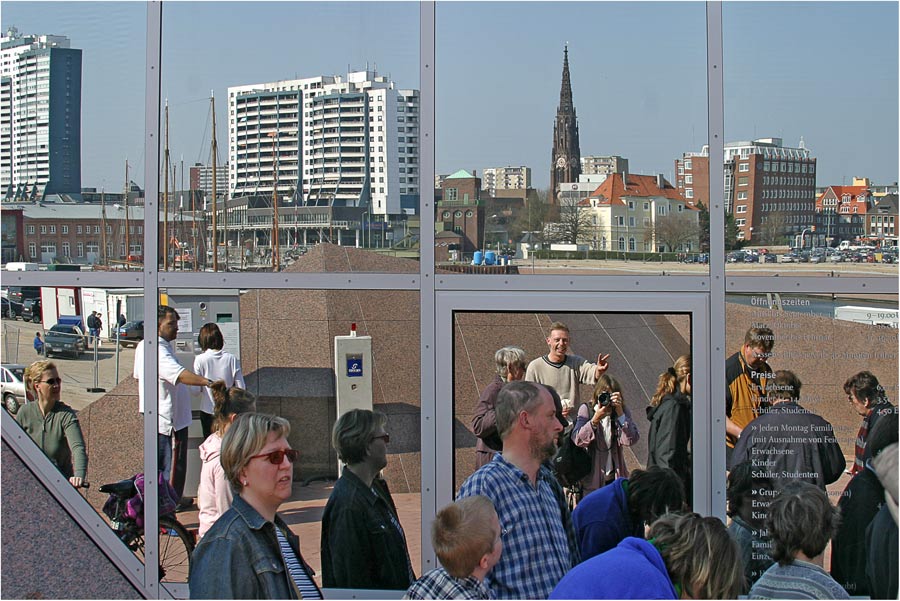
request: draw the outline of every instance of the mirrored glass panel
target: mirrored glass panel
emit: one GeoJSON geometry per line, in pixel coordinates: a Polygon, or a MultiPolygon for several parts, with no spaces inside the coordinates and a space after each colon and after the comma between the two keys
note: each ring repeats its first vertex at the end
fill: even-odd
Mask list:
{"type": "Polygon", "coordinates": [[[21,300],[23,309],[14,319],[4,315],[0,348],[3,406],[29,434],[60,470],[75,485],[90,483],[81,492],[102,518],[114,528],[125,543],[143,559],[143,535],[125,504],[138,493],[132,484],[123,485],[121,502],[107,505],[111,494],[101,491],[102,485],[132,478],[143,471],[143,421],[138,409],[137,382],[133,377],[135,352],[143,337],[143,290],[84,287],[10,287],[4,289],[5,297],[14,307],[21,300]],[[25,369],[29,367],[38,383],[26,391],[25,369]]]}
{"type": "Polygon", "coordinates": [[[521,379],[548,384],[559,392],[561,417],[566,423],[564,434],[590,454],[591,470],[576,485],[568,487],[570,503],[618,478],[653,464],[674,469],[672,477],[690,488],[691,468],[692,398],[690,388],[690,316],[684,314],[638,313],[490,313],[458,311],[454,313],[454,338],[455,491],[474,470],[490,461],[502,445],[496,423],[495,407],[498,393],[505,382],[521,379]],[[678,432],[677,436],[666,436],[666,431],[678,432]]]}
{"type": "Polygon", "coordinates": [[[705,18],[704,5],[687,3],[552,3],[452,2],[438,4],[436,18],[436,97],[435,256],[437,266],[464,273],[573,273],[596,274],[647,273],[697,274],[708,272],[708,171],[690,157],[701,153],[707,142],[705,18]],[[604,30],[602,45],[596,43],[598,26],[604,30]],[[459,45],[460,32],[466,32],[466,44],[459,45]],[[639,44],[632,32],[642,31],[639,44]]]}
{"type": "MultiPolygon", "coordinates": [[[[831,503],[858,516],[866,513],[857,498],[866,478],[865,464],[874,448],[866,449],[867,441],[877,420],[885,419],[886,434],[893,430],[893,442],[897,439],[898,306],[897,295],[762,294],[728,295],[726,307],[726,343],[731,354],[724,365],[727,389],[726,410],[730,420],[728,446],[730,527],[743,545],[748,579],[755,581],[771,562],[765,522],[769,505],[781,489],[795,481],[804,481],[826,492],[831,503]]],[[[851,516],[818,562],[838,578],[850,595],[869,595],[866,580],[854,577],[848,561],[854,554],[851,543],[862,541],[870,515],[860,524],[851,516]]]]}
{"type": "Polygon", "coordinates": [[[162,153],[160,186],[162,234],[159,263],[163,270],[238,271],[280,271],[298,261],[319,261],[326,271],[384,271],[380,261],[385,256],[409,259],[403,266],[407,272],[418,271],[418,234],[420,121],[419,64],[419,11],[416,3],[332,3],[182,2],[164,7],[161,135],[162,153]],[[365,251],[340,259],[318,256],[331,246],[365,251]],[[232,43],[253,39],[264,43],[232,43]]]}
{"type": "Polygon", "coordinates": [[[144,109],[146,6],[108,2],[59,2],[50,6],[41,2],[17,2],[4,5],[3,26],[2,90],[0,96],[3,132],[0,136],[0,191],[3,207],[2,263],[25,262],[62,270],[84,268],[111,270],[140,267],[143,253],[144,145],[144,109]]]}
{"type": "MultiPolygon", "coordinates": [[[[257,412],[280,416],[291,424],[287,444],[301,452],[293,467],[293,489],[278,512],[298,537],[303,558],[316,570],[318,585],[326,584],[320,548],[325,506],[334,491],[339,473],[337,454],[332,445],[332,430],[338,417],[355,408],[372,409],[385,414],[386,453],[382,476],[395,504],[414,572],[420,575],[420,402],[418,294],[406,291],[334,290],[169,289],[161,291],[161,302],[177,311],[176,331],[170,345],[176,359],[195,375],[242,387],[253,397],[257,412]]],[[[186,510],[176,516],[190,531],[206,532],[214,520],[200,519],[200,507],[208,508],[216,498],[208,492],[212,462],[218,461],[221,436],[231,421],[216,421],[214,397],[206,387],[186,387],[190,418],[185,437],[184,475],[172,483],[182,487],[186,510]]],[[[237,409],[246,397],[232,391],[228,397],[237,409]]],[[[343,545],[335,557],[352,556],[352,545],[343,545]]],[[[180,474],[175,452],[173,473],[180,474]]],[[[168,328],[162,335],[169,338],[174,333],[168,328]]]]}
{"type": "Polygon", "coordinates": [[[874,2],[783,3],[765,2],[749,4],[728,4],[723,10],[725,129],[725,184],[727,270],[733,275],[788,274],[811,276],[897,276],[898,85],[897,5],[874,2]],[[869,23],[864,36],[830,36],[811,53],[807,42],[834,24],[853,21],[869,23]],[[865,95],[842,84],[852,72],[853,80],[873,82],[865,95]]]}

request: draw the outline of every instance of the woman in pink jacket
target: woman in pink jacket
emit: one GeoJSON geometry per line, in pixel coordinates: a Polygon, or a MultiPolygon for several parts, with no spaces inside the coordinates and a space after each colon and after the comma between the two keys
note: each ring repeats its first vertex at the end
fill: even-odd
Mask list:
{"type": "Polygon", "coordinates": [[[585,495],[613,481],[618,477],[627,478],[629,474],[625,461],[623,447],[630,446],[639,440],[639,432],[625,404],[618,381],[606,374],[602,374],[595,385],[590,402],[582,404],[579,408],[576,422],[571,435],[577,446],[587,449],[591,453],[593,461],[591,473],[582,480],[585,495]]]}
{"type": "Polygon", "coordinates": [[[220,452],[223,436],[238,414],[256,412],[256,397],[240,387],[228,388],[223,380],[217,380],[210,387],[214,400],[214,411],[213,432],[199,447],[202,464],[198,493],[199,519],[198,538],[203,536],[218,518],[232,506],[232,491],[220,461],[220,452]]]}

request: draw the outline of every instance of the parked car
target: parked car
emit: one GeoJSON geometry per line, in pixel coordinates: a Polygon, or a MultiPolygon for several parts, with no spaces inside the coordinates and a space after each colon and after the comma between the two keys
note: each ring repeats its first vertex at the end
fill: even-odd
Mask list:
{"type": "Polygon", "coordinates": [[[39,323],[42,322],[42,302],[40,298],[29,298],[24,301],[23,305],[22,314],[21,314],[23,321],[31,321],[35,323],[39,323]]]}
{"type": "Polygon", "coordinates": [[[119,342],[122,347],[136,347],[139,342],[144,338],[144,321],[142,320],[126,322],[124,325],[117,328],[119,337],[119,342]]]}
{"type": "Polygon", "coordinates": [[[41,294],[41,290],[40,287],[28,286],[9,286],[8,291],[7,298],[12,301],[21,304],[28,298],[40,298],[41,294]]]}
{"type": "Polygon", "coordinates": [[[744,262],[745,254],[747,254],[743,251],[731,251],[726,257],[726,262],[733,263],[744,262]]]}
{"type": "Polygon", "coordinates": [[[3,405],[9,413],[15,415],[21,406],[27,402],[26,391],[24,380],[24,375],[25,365],[17,364],[3,364],[0,367],[0,391],[2,391],[2,399],[3,405]]]}
{"type": "Polygon", "coordinates": [[[745,263],[760,263],[760,258],[759,254],[752,252],[746,252],[743,259],[745,263]]]}
{"type": "Polygon", "coordinates": [[[776,255],[772,253],[767,253],[762,255],[764,263],[776,263],[778,259],[777,260],[777,255],[776,255]]]}
{"type": "Polygon", "coordinates": [[[23,307],[21,303],[3,297],[0,301],[3,305],[0,305],[0,311],[2,311],[2,317],[15,320],[22,314],[23,307]]]}
{"type": "Polygon", "coordinates": [[[793,263],[800,262],[800,255],[797,253],[792,251],[781,256],[781,263],[793,263]]]}
{"type": "Polygon", "coordinates": [[[834,252],[828,257],[828,261],[834,263],[843,262],[847,259],[843,252],[834,252]]]}
{"type": "Polygon", "coordinates": [[[45,354],[48,358],[55,354],[58,355],[69,355],[73,358],[77,359],[86,350],[85,336],[83,331],[77,326],[65,324],[57,324],[45,333],[45,354]]]}

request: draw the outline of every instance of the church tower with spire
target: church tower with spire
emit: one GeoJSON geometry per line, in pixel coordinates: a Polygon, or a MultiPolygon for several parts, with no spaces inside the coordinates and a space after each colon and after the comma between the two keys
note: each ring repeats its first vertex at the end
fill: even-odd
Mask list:
{"type": "Polygon", "coordinates": [[[581,173],[580,152],[577,117],[573,101],[568,60],[568,48],[566,44],[564,51],[564,58],[560,96],[560,100],[554,125],[551,164],[549,200],[552,206],[558,206],[558,188],[561,183],[570,182],[576,182],[581,173]]]}

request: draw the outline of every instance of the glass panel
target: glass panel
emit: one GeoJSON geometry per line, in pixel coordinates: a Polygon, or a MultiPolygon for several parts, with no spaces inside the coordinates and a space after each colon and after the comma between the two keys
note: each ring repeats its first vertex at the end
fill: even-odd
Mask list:
{"type": "MultiPolygon", "coordinates": [[[[454,490],[479,466],[491,460],[492,452],[500,443],[494,427],[490,426],[500,379],[494,353],[508,345],[523,350],[527,371],[504,370],[511,374],[553,385],[550,379],[561,376],[548,374],[546,358],[560,362],[548,354],[559,352],[561,330],[550,330],[551,324],[560,322],[568,326],[568,354],[580,356],[591,362],[597,362],[600,355],[609,355],[606,375],[613,378],[612,391],[619,389],[628,419],[616,436],[616,447],[621,450],[624,465],[620,465],[618,455],[614,455],[618,475],[625,476],[632,470],[652,464],[672,467],[689,483],[690,465],[689,443],[691,426],[690,393],[683,397],[684,412],[670,413],[685,418],[682,443],[678,448],[664,449],[655,432],[667,426],[659,422],[652,428],[647,414],[650,407],[675,402],[675,381],[665,380],[671,387],[655,400],[661,376],[683,355],[691,354],[690,315],[680,314],[644,313],[490,313],[456,311],[454,315],[454,392],[456,468],[454,490]],[[667,449],[678,459],[669,464],[661,456],[667,449]],[[657,460],[649,461],[650,446],[657,460]]],[[[588,429],[587,419],[594,416],[594,373],[589,373],[575,391],[565,392],[559,379],[562,404],[569,407],[567,419],[578,430],[578,418],[588,429]]],[[[596,432],[592,435],[575,433],[598,462],[608,456],[599,450],[601,442],[596,432]]],[[[596,466],[583,482],[586,493],[603,485],[606,480],[596,466]]]]}
{"type": "MultiPolygon", "coordinates": [[[[132,477],[143,471],[143,418],[137,410],[137,382],[133,378],[135,348],[143,336],[143,290],[64,287],[12,288],[4,289],[9,297],[25,296],[25,313],[14,319],[4,318],[2,342],[3,406],[11,413],[40,439],[43,421],[37,396],[31,392],[26,402],[22,370],[37,360],[50,360],[62,381],[59,400],[76,412],[87,460],[86,480],[92,485],[81,493],[109,524],[111,516],[102,510],[110,495],[100,491],[101,485],[132,477]],[[96,338],[88,324],[89,318],[95,310],[100,320],[99,325],[90,320],[96,331],[96,338]]],[[[44,452],[52,453],[64,474],[71,462],[65,457],[67,448],[72,457],[71,464],[76,477],[80,461],[77,442],[71,447],[73,438],[67,435],[61,446],[61,455],[53,450],[57,441],[45,434],[44,452]]],[[[122,539],[137,548],[137,530],[133,522],[123,520],[118,530],[122,539]]],[[[56,413],[50,424],[58,424],[65,420],[63,413],[56,413]]]]}
{"type": "Polygon", "coordinates": [[[725,118],[725,200],[727,212],[726,247],[729,251],[727,269],[734,275],[783,273],[812,276],[843,275],[897,277],[898,210],[897,205],[898,46],[894,26],[899,13],[896,4],[833,2],[810,5],[765,2],[727,5],[723,11],[725,118]],[[831,24],[850,19],[872,24],[865,36],[836,36],[809,54],[805,41],[817,36],[831,24]],[[836,72],[853,72],[858,81],[879,81],[870,93],[860,94],[847,90],[823,94],[823,83],[833,81],[836,72]],[[848,119],[846,115],[865,115],[863,119],[848,119]],[[886,62],[870,60],[874,56],[884,57],[886,62]]]}
{"type": "MultiPolygon", "coordinates": [[[[418,259],[419,153],[419,12],[416,3],[332,3],[182,2],[165,6],[163,33],[163,155],[160,188],[165,234],[161,237],[160,265],[165,270],[279,271],[294,263],[323,263],[329,271],[385,271],[380,255],[418,259]],[[256,44],[222,45],[224,38],[265,41],[256,44]],[[295,24],[305,24],[298,36],[295,24]]],[[[405,272],[419,271],[415,261],[402,263],[405,272]]]]}
{"type": "MultiPolygon", "coordinates": [[[[280,514],[300,539],[302,556],[315,569],[320,586],[323,575],[320,547],[323,510],[337,478],[338,462],[331,444],[331,431],[340,412],[347,408],[369,406],[388,415],[386,429],[390,439],[384,476],[396,504],[415,573],[420,575],[420,382],[418,352],[419,312],[418,294],[413,291],[335,290],[207,290],[169,289],[162,292],[162,300],[179,313],[177,337],[172,341],[177,359],[192,371],[213,378],[219,373],[218,360],[212,359],[213,338],[202,337],[209,349],[201,348],[200,329],[214,323],[222,335],[223,349],[238,359],[247,390],[257,397],[257,411],[282,416],[292,424],[288,443],[302,453],[294,468],[293,495],[280,507],[280,514]],[[349,337],[355,324],[357,336],[349,337]]],[[[203,461],[200,446],[204,441],[203,416],[210,407],[203,404],[204,395],[191,396],[193,419],[188,430],[187,471],[184,496],[205,504],[198,491],[203,461]]],[[[190,530],[201,527],[197,505],[177,515],[190,530]]]]}
{"type": "MultiPolygon", "coordinates": [[[[895,405],[898,388],[898,304],[896,295],[759,294],[728,295],[726,307],[726,344],[735,354],[725,364],[726,383],[732,398],[731,418],[742,431],[734,451],[730,449],[732,490],[729,494],[731,527],[745,544],[745,554],[749,558],[748,575],[754,582],[767,565],[765,544],[760,535],[768,506],[777,490],[796,478],[821,486],[833,503],[844,502],[854,465],[855,446],[865,409],[848,402],[844,387],[847,379],[866,370],[875,376],[880,384],[879,394],[895,405]],[[762,384],[768,397],[763,413],[755,419],[752,407],[760,404],[757,384],[762,384]],[[795,395],[792,390],[799,392],[799,405],[810,413],[800,413],[781,400],[795,395]],[[789,370],[800,380],[801,389],[779,370],[789,370]],[[750,359],[742,369],[740,356],[750,359]],[[743,345],[749,332],[751,344],[743,345]]],[[[823,557],[825,569],[834,569],[830,547],[823,557]]],[[[854,585],[847,588],[851,595],[868,595],[854,585]]],[[[851,521],[852,527],[864,533],[866,525],[851,521]]]]}
{"type": "Polygon", "coordinates": [[[3,62],[2,73],[4,81],[0,103],[5,131],[0,142],[0,193],[3,199],[2,262],[21,261],[43,264],[93,265],[107,270],[140,266],[143,242],[142,231],[143,205],[144,108],[146,7],[139,3],[55,2],[51,11],[41,2],[16,2],[4,6],[3,62]],[[112,26],[97,28],[98,19],[112,26]]]}
{"type": "Polygon", "coordinates": [[[439,4],[436,17],[437,89],[436,108],[435,259],[438,266],[465,273],[559,273],[616,274],[627,273],[708,274],[708,218],[700,206],[708,207],[708,170],[684,168],[692,153],[707,141],[705,16],[702,3],[528,3],[450,2],[439,4]],[[604,23],[604,50],[586,41],[595,39],[597,23],[604,23]],[[470,32],[464,47],[458,44],[459,31],[470,32]],[[624,60],[609,48],[627,49],[628,60],[624,60]],[[517,61],[507,60],[510,47],[517,47],[517,61]],[[545,35],[548,30],[566,31],[566,37],[545,35]],[[637,29],[644,32],[638,44],[632,34],[637,29]]]}

